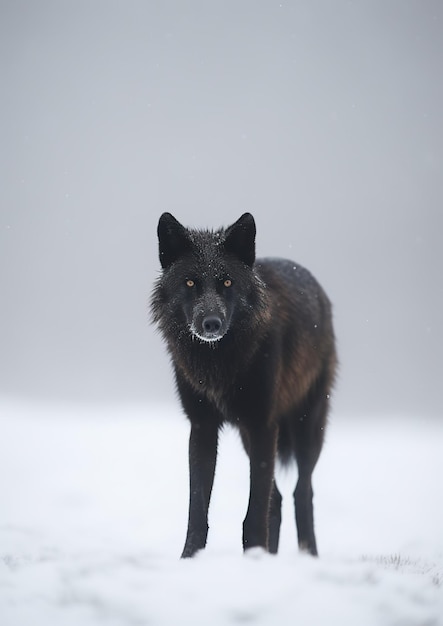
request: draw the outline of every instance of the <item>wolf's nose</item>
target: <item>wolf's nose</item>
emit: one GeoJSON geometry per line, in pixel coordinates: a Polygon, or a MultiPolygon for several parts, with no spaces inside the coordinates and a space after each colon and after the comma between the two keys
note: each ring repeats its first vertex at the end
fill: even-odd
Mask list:
{"type": "Polygon", "coordinates": [[[204,332],[210,334],[214,334],[220,331],[222,326],[222,322],[220,318],[216,316],[209,316],[204,319],[202,324],[204,332]]]}

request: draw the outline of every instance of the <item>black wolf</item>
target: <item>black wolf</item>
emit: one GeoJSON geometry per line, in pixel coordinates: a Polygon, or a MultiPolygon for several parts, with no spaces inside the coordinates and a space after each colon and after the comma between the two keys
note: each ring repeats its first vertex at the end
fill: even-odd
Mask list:
{"type": "Polygon", "coordinates": [[[311,477],[322,447],[330,394],[336,366],[336,355],[330,303],[324,291],[308,271],[292,261],[274,258],[255,259],[255,221],[249,212],[228,228],[215,231],[187,229],[168,213],[163,213],[158,224],[159,252],[162,271],[152,295],[152,314],[166,342],[175,370],[176,383],[183,407],[191,423],[189,447],[190,491],[188,530],[182,557],[190,557],[205,546],[208,532],[208,511],[216,463],[218,434],[223,423],[228,422],[238,427],[250,462],[250,494],[247,512],[243,525],[243,549],[259,546],[274,554],[278,550],[282,498],[273,479],[276,456],[285,464],[295,457],[298,468],[298,482],[294,492],[295,512],[299,546],[313,555],[317,554],[313,517],[311,477]]]}

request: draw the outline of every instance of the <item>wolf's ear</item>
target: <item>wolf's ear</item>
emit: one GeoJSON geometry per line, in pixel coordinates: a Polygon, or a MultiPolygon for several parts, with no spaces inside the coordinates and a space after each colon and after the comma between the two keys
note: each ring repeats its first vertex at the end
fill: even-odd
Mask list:
{"type": "Polygon", "coordinates": [[[249,213],[245,213],[233,224],[226,229],[225,234],[225,240],[224,244],[226,250],[236,255],[244,263],[252,267],[255,260],[255,242],[256,228],[253,216],[249,213]]]}
{"type": "Polygon", "coordinates": [[[159,256],[161,265],[164,269],[168,267],[181,256],[190,249],[190,242],[185,227],[181,224],[169,213],[163,213],[160,217],[157,230],[159,242],[159,256]]]}

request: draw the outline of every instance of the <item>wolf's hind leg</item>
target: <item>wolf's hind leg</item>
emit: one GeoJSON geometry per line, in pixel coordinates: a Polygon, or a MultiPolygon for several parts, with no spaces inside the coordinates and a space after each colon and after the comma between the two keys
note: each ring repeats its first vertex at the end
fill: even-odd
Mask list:
{"type": "Polygon", "coordinates": [[[271,498],[269,516],[269,552],[275,555],[278,551],[280,530],[282,515],[281,516],[282,497],[278,489],[274,480],[273,488],[271,498]]]}
{"type": "Polygon", "coordinates": [[[320,454],[323,443],[328,405],[328,395],[324,390],[317,388],[315,394],[311,394],[304,406],[298,410],[292,422],[292,428],[294,452],[298,468],[298,479],[294,494],[295,513],[299,548],[314,556],[318,555],[314,527],[312,474],[320,454]]]}

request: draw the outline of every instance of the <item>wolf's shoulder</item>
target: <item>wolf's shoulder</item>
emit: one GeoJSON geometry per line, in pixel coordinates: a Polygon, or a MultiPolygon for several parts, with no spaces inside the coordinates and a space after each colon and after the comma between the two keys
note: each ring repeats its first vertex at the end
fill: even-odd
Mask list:
{"type": "Polygon", "coordinates": [[[295,312],[299,319],[303,318],[309,322],[314,320],[314,324],[319,324],[330,316],[331,304],[325,291],[310,271],[298,263],[287,259],[271,258],[257,259],[254,267],[254,271],[265,286],[265,292],[271,295],[271,301],[279,307],[286,307],[289,312],[295,312]]]}
{"type": "Polygon", "coordinates": [[[268,282],[273,283],[274,281],[281,282],[279,281],[294,283],[301,286],[304,284],[307,286],[317,283],[312,274],[303,266],[297,262],[288,259],[276,257],[258,258],[254,265],[254,270],[264,282],[268,282]]]}

